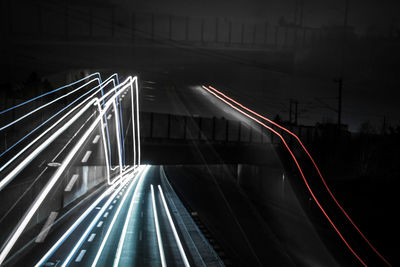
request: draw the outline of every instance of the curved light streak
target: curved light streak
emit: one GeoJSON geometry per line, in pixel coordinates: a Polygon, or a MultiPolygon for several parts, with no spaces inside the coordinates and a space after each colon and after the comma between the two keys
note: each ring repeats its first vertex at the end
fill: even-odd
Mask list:
{"type": "MultiPolygon", "coordinates": [[[[0,191],[42,151],[77,120],[86,111],[93,105],[97,105],[100,114],[90,126],[69,153],[63,161],[61,165],[52,176],[49,181],[38,195],[27,211],[12,232],[8,238],[0,253],[0,264],[4,261],[6,257],[19,238],[34,215],[46,197],[63,173],[76,154],[87,139],[92,133],[100,122],[104,141],[104,135],[103,118],[108,108],[113,104],[116,113],[115,104],[116,99],[132,82],[137,81],[137,77],[132,78],[130,75],[125,81],[114,88],[119,90],[102,106],[101,102],[113,93],[112,89],[100,98],[94,97],[67,122],[59,129],[54,133],[30,154],[15,168],[3,179],[0,182],[0,191]]],[[[120,177],[111,182],[108,175],[108,183],[113,184],[116,180],[120,179],[122,184],[123,177],[120,172],[120,177]]],[[[119,151],[121,147],[119,141],[118,147],[119,151]]],[[[122,165],[121,156],[120,158],[120,166],[122,165]]],[[[104,142],[104,145],[105,150],[107,149],[104,142]]],[[[79,105],[75,108],[81,107],[79,105]]],[[[119,140],[120,136],[117,134],[119,140]]]]}
{"type": "Polygon", "coordinates": [[[368,266],[354,250],[347,241],[332,220],[320,203],[314,194],[314,193],[309,184],[297,159],[292,151],[289,147],[283,136],[276,131],[259,120],[250,115],[246,113],[223,98],[216,93],[212,90],[204,86],[201,87],[206,90],[213,95],[228,105],[242,114],[268,129],[278,136],[284,144],[286,148],[290,154],[296,165],[306,186],[312,197],[315,202],[338,235],[342,240],[346,246],[363,266],[368,266]]]}
{"type": "MultiPolygon", "coordinates": [[[[114,79],[118,79],[118,75],[115,73],[99,85],[96,86],[90,89],[85,93],[74,100],[69,104],[57,112],[49,118],[34,129],[28,133],[19,140],[5,150],[0,154],[0,158],[1,157],[13,148],[32,134],[38,130],[47,123],[62,112],[67,109],[79,100],[94,90],[100,87],[100,90],[99,90],[95,92],[97,93],[101,91],[103,95],[103,88],[104,88],[103,84],[108,84],[109,80],[113,79],[113,83],[115,88],[115,83],[114,79]]],[[[87,85],[88,83],[84,84],[87,85]]]]}
{"type": "MultiPolygon", "coordinates": [[[[103,206],[81,236],[78,241],[75,245],[62,264],[61,267],[64,267],[68,265],[75,254],[82,245],[85,240],[92,230],[97,223],[100,218],[110,205],[119,192],[119,190],[116,190],[103,206]]],[[[120,186],[119,189],[121,190],[129,181],[127,178],[120,186]]],[[[133,188],[134,182],[132,181],[129,187],[128,192],[125,193],[125,196],[129,194],[127,193],[133,188]]],[[[143,176],[139,177],[141,178],[138,182],[138,183],[142,180],[143,176]]]]}
{"type": "MultiPolygon", "coordinates": [[[[94,267],[96,266],[104,248],[110,234],[112,230],[118,216],[121,210],[123,205],[127,198],[128,194],[129,193],[126,193],[123,198],[115,214],[105,235],[93,261],[91,266],[94,267]]],[[[140,165],[141,170],[139,174],[137,175],[142,178],[138,178],[141,179],[146,175],[146,174],[149,168],[150,167],[142,165],[141,167],[140,165]]]]}
{"type": "Polygon", "coordinates": [[[150,185],[151,191],[152,205],[153,209],[153,213],[156,231],[157,240],[158,244],[159,252],[161,260],[161,263],[162,267],[166,267],[167,266],[166,263],[165,255],[163,247],[161,234],[160,229],[157,212],[154,193],[153,184],[150,185]]]}
{"type": "MultiPolygon", "coordinates": [[[[138,192],[142,189],[142,185],[145,177],[150,167],[151,166],[146,166],[146,168],[138,183],[136,187],[133,195],[131,201],[126,218],[124,224],[122,232],[119,240],[117,249],[113,264],[114,267],[118,267],[124,243],[127,231],[129,222],[131,218],[132,211],[134,206],[134,202],[137,196],[138,192]]],[[[93,264],[92,267],[94,266],[93,264]]]]}
{"type": "MultiPolygon", "coordinates": [[[[39,263],[36,263],[35,267],[43,266],[43,265],[54,253],[61,245],[71,234],[79,225],[89,214],[105,197],[109,195],[117,188],[116,193],[118,194],[123,187],[124,186],[116,187],[120,184],[115,184],[110,187],[97,198],[90,206],[68,229],[54,244],[38,262],[39,263]]],[[[112,195],[110,198],[113,199],[112,195]]]]}
{"type": "MultiPolygon", "coordinates": [[[[103,90],[103,88],[107,86],[109,83],[114,82],[114,81],[110,79],[110,80],[104,82],[104,84],[95,92],[90,96],[80,103],[75,107],[73,107],[70,111],[48,128],[41,134],[30,143],[23,148],[7,162],[2,166],[0,168],[0,172],[2,171],[10,164],[16,159],[24,152],[34,144],[40,140],[43,136],[49,132],[57,125],[61,122],[67,117],[80,107],[85,104],[85,102],[89,100],[95,96],[98,92],[103,90]]],[[[0,191],[2,190],[1,181],[0,183],[0,191]]]]}
{"type": "Polygon", "coordinates": [[[298,136],[289,130],[282,126],[252,110],[246,107],[233,99],[222,93],[222,92],[211,86],[209,88],[221,96],[230,101],[249,112],[262,119],[274,125],[288,133],[295,138],[307,155],[311,161],[329,194],[341,211],[353,226],[363,239],[374,252],[383,261],[389,266],[391,265],[383,256],[372,244],[366,237],[351,218],[338,201],[330,189],[322,175],[321,171],[319,169],[315,161],[298,136]]]}
{"type": "Polygon", "coordinates": [[[0,115],[12,110],[13,110],[22,106],[38,99],[53,93],[68,87],[72,86],[89,78],[94,76],[98,76],[99,86],[101,82],[101,74],[98,72],[95,73],[91,74],[74,82],[63,86],[51,91],[38,96],[19,104],[12,107],[6,109],[2,111],[0,111],[0,115]]]}
{"type": "Polygon", "coordinates": [[[178,234],[174,223],[172,218],[167,204],[164,196],[163,191],[160,185],[158,185],[158,189],[160,193],[163,205],[165,210],[172,230],[177,244],[179,249],[180,254],[185,266],[188,267],[190,267],[190,265],[187,257],[178,234]]]}

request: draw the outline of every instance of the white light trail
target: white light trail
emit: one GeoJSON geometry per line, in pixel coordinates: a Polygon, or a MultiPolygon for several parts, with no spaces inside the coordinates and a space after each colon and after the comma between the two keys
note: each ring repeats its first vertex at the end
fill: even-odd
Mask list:
{"type": "Polygon", "coordinates": [[[158,188],[160,193],[164,208],[166,212],[170,225],[172,230],[179,249],[179,251],[185,266],[187,267],[191,266],[190,265],[180,239],[173,221],[167,204],[164,196],[163,191],[160,185],[158,185],[158,188]]]}
{"type": "MultiPolygon", "coordinates": [[[[87,110],[94,104],[98,106],[99,109],[101,109],[99,103],[108,97],[113,91],[111,90],[108,92],[99,99],[94,97],[84,108],[80,109],[76,115],[66,123],[38,147],[28,156],[21,162],[9,173],[0,182],[0,191],[21,171],[42,151],[50,144],[68,128],[87,110]]],[[[123,85],[123,89],[119,91],[119,93],[115,95],[107,101],[103,110],[101,110],[99,117],[104,116],[105,111],[111,106],[117,96],[134,81],[138,78],[136,77],[129,77],[123,82],[114,88],[121,88],[123,85]]],[[[74,108],[47,130],[38,137],[29,145],[24,149],[23,149],[7,163],[0,168],[0,172],[8,165],[19,156],[34,143],[35,143],[48,132],[52,129],[66,117],[71,113],[80,107],[80,105],[78,105],[74,108]]],[[[107,151],[106,142],[104,134],[104,127],[102,119],[101,121],[102,127],[102,131],[105,151],[107,151]]],[[[97,118],[93,124],[97,124],[99,118],[97,118]]],[[[109,184],[111,184],[109,175],[108,171],[108,180],[109,184]]],[[[108,164],[108,156],[107,158],[108,153],[106,153],[106,160],[108,164]]],[[[84,102],[80,103],[84,105],[84,102]]]]}
{"type": "MultiPolygon", "coordinates": [[[[120,212],[129,194],[128,192],[130,191],[133,186],[134,182],[133,181],[128,189],[128,191],[124,196],[115,214],[105,235],[99,248],[97,252],[94,260],[91,266],[93,267],[96,266],[99,259],[106,243],[113,227],[120,212]]],[[[142,167],[142,171],[138,174],[140,180],[143,179],[143,178],[146,173],[148,168],[147,167],[142,167]]]]}
{"type": "Polygon", "coordinates": [[[166,267],[166,261],[163,247],[161,234],[159,224],[156,206],[155,201],[155,199],[153,186],[152,184],[150,185],[151,191],[152,203],[154,219],[156,229],[156,233],[158,244],[160,257],[161,259],[161,263],[162,267],[166,267]]]}
{"type": "Polygon", "coordinates": [[[43,105],[26,114],[11,122],[4,126],[0,127],[0,131],[1,131],[9,127],[22,120],[36,112],[58,101],[66,97],[71,94],[72,94],[81,89],[87,86],[87,84],[94,82],[92,81],[96,81],[100,82],[99,81],[96,77],[96,79],[90,81],[86,84],[85,84],[70,92],[64,95],[43,105]]]}
{"type": "MultiPolygon", "coordinates": [[[[53,128],[72,112],[78,108],[87,101],[90,100],[87,104],[76,113],[70,120],[65,123],[54,133],[36,148],[32,153],[28,155],[4,178],[0,182],[0,191],[38,155],[42,151],[77,120],[87,110],[93,105],[97,105],[100,114],[98,116],[66,157],[55,173],[36,198],[8,238],[0,253],[0,264],[4,261],[6,257],[19,238],[30,221],[48,194],[50,192],[80,148],[92,133],[100,122],[101,125],[107,167],[109,165],[107,149],[104,132],[103,117],[109,107],[113,104],[117,122],[118,115],[116,111],[116,106],[115,102],[122,92],[130,86],[132,89],[132,83],[137,81],[137,77],[128,77],[124,82],[114,87],[114,92],[111,90],[102,96],[101,98],[93,97],[93,99],[88,98],[74,108],[58,121],[49,128],[53,128]],[[113,93],[115,94],[110,99],[106,99],[113,93]],[[103,106],[99,105],[102,100],[103,106]],[[104,99],[108,100],[104,104],[104,99]]],[[[107,179],[109,184],[113,184],[116,180],[120,179],[122,184],[123,177],[122,172],[122,158],[120,153],[119,159],[120,167],[120,174],[118,179],[114,179],[111,183],[110,178],[109,169],[107,179]]],[[[121,147],[119,128],[117,127],[118,150],[121,154],[121,147]]],[[[51,130],[47,130],[44,134],[51,130]]],[[[33,141],[38,141],[38,138],[33,141]]],[[[134,169],[136,166],[134,163],[134,169]]],[[[136,155],[136,150],[134,152],[136,155]]]]}
{"type": "MultiPolygon", "coordinates": [[[[123,246],[125,239],[129,221],[131,218],[132,211],[134,206],[134,202],[137,197],[138,192],[143,189],[142,188],[142,184],[144,180],[145,174],[146,176],[148,169],[149,171],[150,166],[146,166],[146,169],[140,179],[136,187],[133,195],[131,201],[130,205],[125,221],[121,235],[118,245],[118,246],[114,260],[113,267],[117,267],[119,263],[122,251],[123,246]]],[[[92,267],[96,266],[92,264],[92,267]]]]}
{"type": "MultiPolygon", "coordinates": [[[[110,83],[115,81],[110,79],[111,80],[105,81],[105,82],[99,89],[90,96],[73,108],[56,122],[47,129],[26,146],[23,148],[13,157],[10,160],[0,167],[0,172],[2,171],[8,166],[16,159],[20,156],[34,144],[38,142],[48,133],[53,129],[59,124],[67,118],[67,117],[80,108],[88,101],[93,98],[93,97],[110,83]]],[[[0,183],[0,192],[3,188],[1,182],[0,183]]],[[[129,78],[122,83],[123,84],[127,82],[129,78]]]]}
{"type": "Polygon", "coordinates": [[[114,192],[117,193],[122,189],[122,187],[116,188],[120,184],[115,183],[99,196],[84,212],[68,229],[56,242],[41,259],[35,266],[36,267],[42,266],[57,249],[70,235],[76,228],[87,216],[87,215],[91,213],[93,209],[97,209],[97,205],[107,196],[110,194],[117,188],[118,189],[114,192]]]}
{"type": "MultiPolygon", "coordinates": [[[[76,84],[97,75],[98,77],[98,79],[101,83],[101,74],[98,72],[91,74],[81,79],[71,83],[58,88],[51,91],[38,96],[19,104],[4,110],[0,112],[0,115],[17,108],[36,100],[45,96],[53,93],[76,84]]],[[[118,80],[118,75],[117,78],[118,80]]]]}
{"type": "MultiPolygon", "coordinates": [[[[68,255],[61,266],[62,267],[63,267],[67,266],[75,254],[76,252],[81,246],[98,221],[107,209],[108,207],[119,192],[119,190],[116,190],[103,206],[92,221],[81,237],[75,245],[71,252],[68,255]]],[[[123,189],[122,188],[127,182],[129,182],[129,179],[125,179],[124,183],[120,185],[119,189],[123,189]]]]}

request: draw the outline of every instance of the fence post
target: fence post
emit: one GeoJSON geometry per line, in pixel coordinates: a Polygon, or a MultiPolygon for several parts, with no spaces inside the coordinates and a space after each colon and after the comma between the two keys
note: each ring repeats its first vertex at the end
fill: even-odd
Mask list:
{"type": "Polygon", "coordinates": [[[112,14],[111,24],[112,24],[111,26],[112,32],[111,34],[113,39],[115,36],[115,8],[113,7],[111,11],[112,12],[111,16],[112,14]]]}
{"type": "Polygon", "coordinates": [[[264,40],[264,44],[267,45],[268,41],[268,22],[266,22],[265,25],[264,40]]]}
{"type": "Polygon", "coordinates": [[[253,45],[257,44],[256,43],[256,36],[257,26],[258,25],[254,24],[253,39],[253,45]]]}
{"type": "Polygon", "coordinates": [[[172,40],[172,15],[169,15],[169,40],[172,40]]]}
{"type": "Polygon", "coordinates": [[[218,43],[218,39],[219,29],[219,19],[217,16],[216,21],[216,32],[215,39],[215,43],[218,43]]]}
{"type": "Polygon", "coordinates": [[[288,43],[287,45],[288,39],[288,26],[285,26],[284,42],[284,46],[285,48],[288,47],[288,43]]]}
{"type": "Polygon", "coordinates": [[[90,26],[89,30],[89,33],[90,37],[93,37],[93,8],[90,8],[90,18],[89,25],[90,23],[89,28],[90,26]]]}
{"type": "Polygon", "coordinates": [[[189,41],[189,18],[190,17],[186,16],[185,21],[185,37],[186,41],[189,41]]]}
{"type": "Polygon", "coordinates": [[[204,18],[202,18],[201,25],[201,43],[204,44],[204,18]]]}
{"type": "Polygon", "coordinates": [[[231,41],[232,38],[232,21],[229,21],[229,25],[228,38],[228,43],[229,47],[231,44],[232,39],[231,41]]]}
{"type": "Polygon", "coordinates": [[[136,13],[132,12],[132,16],[131,20],[133,21],[131,21],[132,25],[131,26],[132,28],[131,33],[132,41],[133,43],[135,39],[135,35],[136,19],[135,14],[136,13]]]}
{"type": "Polygon", "coordinates": [[[151,16],[151,39],[154,40],[155,28],[155,24],[154,13],[152,13],[151,16]]]}
{"type": "Polygon", "coordinates": [[[69,38],[69,11],[68,0],[66,0],[65,11],[65,35],[67,41],[69,38]]]}
{"type": "Polygon", "coordinates": [[[242,23],[241,34],[241,43],[243,46],[244,42],[244,35],[245,27],[244,23],[242,23]]]}

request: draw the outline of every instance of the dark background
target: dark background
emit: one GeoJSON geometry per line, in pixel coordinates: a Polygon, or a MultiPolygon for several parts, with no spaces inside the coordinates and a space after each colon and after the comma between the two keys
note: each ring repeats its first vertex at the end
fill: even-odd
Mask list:
{"type": "MultiPolygon", "coordinates": [[[[162,75],[184,86],[204,84],[214,85],[266,116],[279,120],[285,125],[304,125],[314,127],[319,134],[308,146],[339,197],[366,229],[371,225],[369,235],[385,244],[385,236],[391,235],[396,225],[391,212],[396,209],[396,193],[400,172],[398,152],[400,148],[400,110],[399,106],[400,68],[400,3],[394,0],[309,0],[271,1],[251,0],[211,1],[173,0],[121,1],[35,0],[1,0],[0,110],[95,71],[162,75]],[[341,83],[342,95],[338,97],[341,83]]],[[[395,254],[396,246],[386,244],[391,255],[395,254]]]]}

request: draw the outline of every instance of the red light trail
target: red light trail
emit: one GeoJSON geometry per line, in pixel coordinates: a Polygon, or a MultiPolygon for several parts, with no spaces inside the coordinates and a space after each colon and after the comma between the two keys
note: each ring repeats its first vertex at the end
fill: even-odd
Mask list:
{"type": "Polygon", "coordinates": [[[289,152],[295,163],[309,192],[316,203],[324,215],[340,237],[345,244],[362,265],[367,266],[366,264],[353,249],[348,243],[343,236],[321,205],[317,199],[309,185],[301,168],[299,164],[297,159],[281,134],[276,131],[259,120],[245,112],[246,111],[274,125],[288,133],[294,137],[298,142],[306,153],[309,158],[312,162],[327,191],[342,212],[361,236],[377,255],[389,266],[392,266],[376,249],[359,229],[347,213],[334,196],[327,184],[320,171],[317,165],[309,152],[299,138],[292,132],[278,124],[269,119],[246,107],[241,104],[233,99],[224,94],[215,88],[211,86],[208,88],[202,85],[202,88],[206,90],[217,98],[237,111],[261,125],[271,131],[280,138],[289,152]],[[244,109],[245,111],[241,110],[240,108],[244,109]]]}

